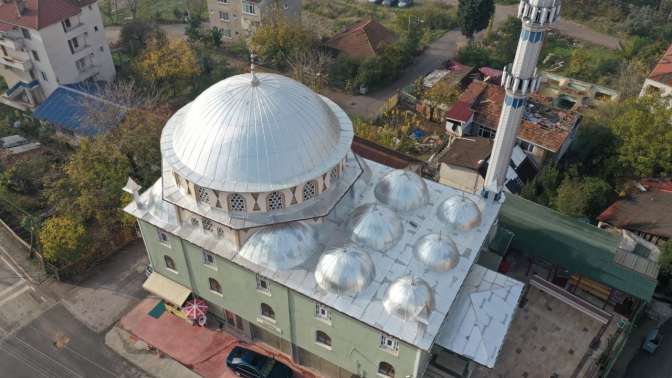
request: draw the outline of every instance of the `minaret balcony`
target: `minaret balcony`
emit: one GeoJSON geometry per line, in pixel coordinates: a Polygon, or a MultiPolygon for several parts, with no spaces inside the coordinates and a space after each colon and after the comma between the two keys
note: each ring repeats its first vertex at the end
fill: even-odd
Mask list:
{"type": "Polygon", "coordinates": [[[526,96],[537,91],[539,88],[541,81],[541,77],[536,72],[529,78],[522,78],[516,75],[511,72],[511,65],[509,65],[503,69],[502,86],[506,89],[507,93],[520,96],[526,96]]]}
{"type": "Polygon", "coordinates": [[[560,12],[560,0],[521,0],[518,11],[518,17],[527,23],[539,27],[544,27],[553,23],[558,19],[560,12]]]}

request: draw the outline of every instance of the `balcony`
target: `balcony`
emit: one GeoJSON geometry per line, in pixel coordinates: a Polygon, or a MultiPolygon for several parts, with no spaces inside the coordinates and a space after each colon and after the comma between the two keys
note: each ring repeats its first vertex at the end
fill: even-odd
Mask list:
{"type": "Polygon", "coordinates": [[[34,109],[43,98],[43,94],[38,81],[33,81],[29,83],[19,82],[0,96],[0,103],[10,106],[23,111],[34,109]]]}
{"type": "Polygon", "coordinates": [[[19,50],[23,48],[24,46],[24,41],[23,37],[17,37],[8,35],[4,35],[0,36],[0,45],[13,50],[19,50]]]}
{"type": "Polygon", "coordinates": [[[80,22],[78,22],[68,27],[64,24],[62,24],[64,32],[67,34],[78,29],[84,25],[84,23],[80,22]]]}
{"type": "Polygon", "coordinates": [[[32,69],[33,65],[30,58],[22,58],[6,56],[0,56],[0,64],[4,65],[8,67],[22,71],[28,72],[32,69]]]}
{"type": "Polygon", "coordinates": [[[95,75],[99,72],[99,68],[96,64],[91,64],[81,68],[77,67],[78,71],[77,82],[85,81],[95,75]]]}

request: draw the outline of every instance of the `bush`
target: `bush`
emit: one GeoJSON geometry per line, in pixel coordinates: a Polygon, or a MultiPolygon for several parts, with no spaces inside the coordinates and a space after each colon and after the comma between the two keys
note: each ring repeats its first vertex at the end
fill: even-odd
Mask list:
{"type": "Polygon", "coordinates": [[[87,235],[87,231],[82,223],[68,216],[56,216],[45,221],[39,233],[39,239],[43,256],[47,262],[59,266],[64,266],[70,263],[77,261],[88,244],[87,235]]]}
{"type": "Polygon", "coordinates": [[[488,49],[484,47],[479,46],[475,43],[471,43],[466,46],[462,48],[458,51],[457,60],[462,63],[466,65],[478,67],[489,66],[491,62],[490,53],[488,49]]]}
{"type": "Polygon", "coordinates": [[[358,73],[359,65],[356,61],[341,53],[335,60],[329,69],[329,82],[332,87],[345,88],[349,82],[352,83],[355,79],[358,73]]]}

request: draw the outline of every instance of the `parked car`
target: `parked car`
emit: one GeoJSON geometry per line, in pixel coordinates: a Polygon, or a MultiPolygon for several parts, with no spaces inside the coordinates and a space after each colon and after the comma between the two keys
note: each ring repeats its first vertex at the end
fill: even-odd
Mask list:
{"type": "Polygon", "coordinates": [[[397,5],[398,4],[398,0],[383,0],[382,3],[382,4],[386,6],[390,6],[392,7],[397,5]]]}
{"type": "Polygon", "coordinates": [[[292,370],[287,366],[280,362],[272,358],[242,347],[236,346],[228,355],[226,364],[231,369],[239,376],[254,378],[291,378],[293,374],[292,370]]]}
{"type": "Polygon", "coordinates": [[[398,3],[398,7],[400,8],[404,8],[409,7],[413,4],[413,0],[399,0],[398,3]]]}

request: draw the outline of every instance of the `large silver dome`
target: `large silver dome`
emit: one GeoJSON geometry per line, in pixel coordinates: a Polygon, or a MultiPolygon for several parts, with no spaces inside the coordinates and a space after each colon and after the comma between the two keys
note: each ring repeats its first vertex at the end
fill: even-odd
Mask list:
{"type": "Polygon", "coordinates": [[[333,102],[316,94],[306,86],[286,77],[275,74],[256,74],[258,81],[253,81],[251,73],[228,78],[210,87],[171,118],[162,134],[161,148],[164,159],[181,175],[200,186],[226,192],[266,192],[290,187],[312,180],[329,171],[342,160],[350,149],[353,136],[352,124],[345,113],[333,102]]]}
{"type": "Polygon", "coordinates": [[[354,209],[347,227],[351,232],[351,240],[360,245],[380,251],[386,251],[398,243],[403,234],[403,226],[397,214],[391,209],[384,205],[378,204],[365,204],[354,209]]]}
{"type": "Polygon", "coordinates": [[[318,252],[319,248],[318,238],[315,229],[311,226],[302,222],[287,223],[269,226],[258,231],[249,238],[240,251],[240,255],[244,258],[258,265],[274,270],[284,270],[291,269],[302,264],[314,254],[318,252]]]}
{"type": "Polygon", "coordinates": [[[374,192],[376,198],[381,202],[399,211],[406,211],[418,209],[426,205],[429,200],[429,193],[425,182],[418,174],[405,170],[393,170],[380,179],[380,181],[376,184],[374,192]]]}
{"type": "Polygon", "coordinates": [[[375,275],[375,270],[373,262],[369,255],[353,246],[345,246],[347,247],[338,248],[327,251],[321,256],[316,267],[315,274],[315,280],[322,289],[341,294],[353,294],[357,293],[367,286],[373,279],[375,275]]]}
{"type": "Polygon", "coordinates": [[[419,239],[414,248],[415,257],[433,270],[439,272],[445,272],[454,268],[459,262],[460,255],[456,245],[450,238],[437,234],[428,234],[419,239]]]}
{"type": "Polygon", "coordinates": [[[402,318],[406,320],[416,320],[428,317],[433,305],[433,299],[432,290],[424,280],[410,276],[404,276],[393,282],[388,288],[383,301],[383,305],[388,313],[402,318]]]}
{"type": "Polygon", "coordinates": [[[440,220],[457,230],[466,231],[473,229],[479,226],[481,222],[481,212],[477,204],[465,197],[461,196],[454,196],[444,201],[439,207],[437,211],[437,215],[440,220]]]}

